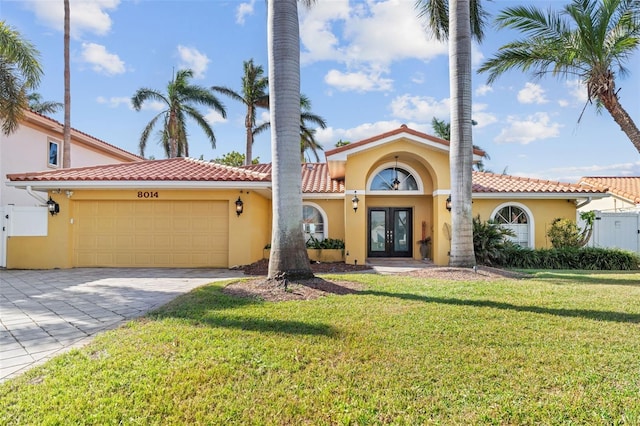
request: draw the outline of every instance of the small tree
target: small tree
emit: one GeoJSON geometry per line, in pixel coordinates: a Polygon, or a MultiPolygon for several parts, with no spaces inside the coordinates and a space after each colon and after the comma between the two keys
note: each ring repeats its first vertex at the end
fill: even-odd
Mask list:
{"type": "Polygon", "coordinates": [[[595,217],[595,212],[592,211],[588,212],[582,212],[580,216],[587,224],[581,231],[574,220],[557,218],[553,221],[552,225],[547,232],[547,236],[549,237],[554,248],[580,248],[587,244],[592,234],[595,217]]]}
{"type": "Polygon", "coordinates": [[[497,223],[491,220],[485,222],[481,221],[479,214],[477,217],[473,218],[473,238],[475,258],[478,264],[489,265],[498,265],[503,263],[504,257],[504,249],[508,246],[512,244],[506,237],[511,236],[515,236],[515,233],[510,229],[501,226],[497,223]]]}
{"type": "MultiPolygon", "coordinates": [[[[229,166],[238,167],[244,165],[245,161],[245,154],[242,154],[236,151],[232,151],[226,154],[221,157],[212,160],[212,162],[229,166]]],[[[259,159],[258,157],[252,160],[252,164],[259,164],[259,159]]]]}

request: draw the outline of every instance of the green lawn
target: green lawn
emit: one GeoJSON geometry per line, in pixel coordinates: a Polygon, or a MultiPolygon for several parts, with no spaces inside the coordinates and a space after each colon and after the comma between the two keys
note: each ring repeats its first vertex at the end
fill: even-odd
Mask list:
{"type": "Polygon", "coordinates": [[[473,424],[640,424],[640,273],[577,273],[569,271],[537,271],[533,279],[484,282],[450,282],[368,274],[346,276],[366,286],[359,294],[304,301],[270,303],[222,295],[220,283],[200,288],[152,314],[97,338],[91,345],[59,357],[0,386],[0,424],[473,424]]]}

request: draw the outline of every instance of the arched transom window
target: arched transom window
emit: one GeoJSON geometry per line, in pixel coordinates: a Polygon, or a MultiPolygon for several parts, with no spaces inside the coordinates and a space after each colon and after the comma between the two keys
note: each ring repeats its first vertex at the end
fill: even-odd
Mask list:
{"type": "Polygon", "coordinates": [[[515,233],[515,237],[507,237],[513,242],[523,247],[530,247],[530,220],[529,215],[523,208],[513,205],[505,205],[496,212],[494,216],[494,220],[503,227],[510,229],[515,233]]]}
{"type": "Polygon", "coordinates": [[[384,169],[377,173],[371,182],[370,190],[375,191],[389,191],[393,190],[406,191],[417,191],[419,188],[416,179],[411,172],[399,167],[390,167],[384,169]]]}

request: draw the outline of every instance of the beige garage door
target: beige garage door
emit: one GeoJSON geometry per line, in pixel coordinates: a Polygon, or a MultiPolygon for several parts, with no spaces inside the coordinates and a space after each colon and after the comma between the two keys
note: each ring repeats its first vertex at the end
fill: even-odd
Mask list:
{"type": "Polygon", "coordinates": [[[108,267],[228,267],[228,207],[226,201],[176,201],[143,200],[139,201],[77,201],[74,217],[74,266],[83,267],[103,266],[108,267]]]}

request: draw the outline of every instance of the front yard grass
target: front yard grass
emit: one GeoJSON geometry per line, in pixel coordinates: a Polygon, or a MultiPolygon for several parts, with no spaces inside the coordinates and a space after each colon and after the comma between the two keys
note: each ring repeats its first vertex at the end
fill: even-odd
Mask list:
{"type": "Polygon", "coordinates": [[[98,337],[89,346],[63,355],[0,386],[0,424],[459,424],[640,424],[640,273],[576,273],[572,271],[536,271],[530,279],[474,282],[446,281],[366,274],[331,277],[362,282],[365,288],[357,294],[326,297],[310,301],[267,302],[224,295],[220,283],[199,288],[147,316],[98,337]]]}

